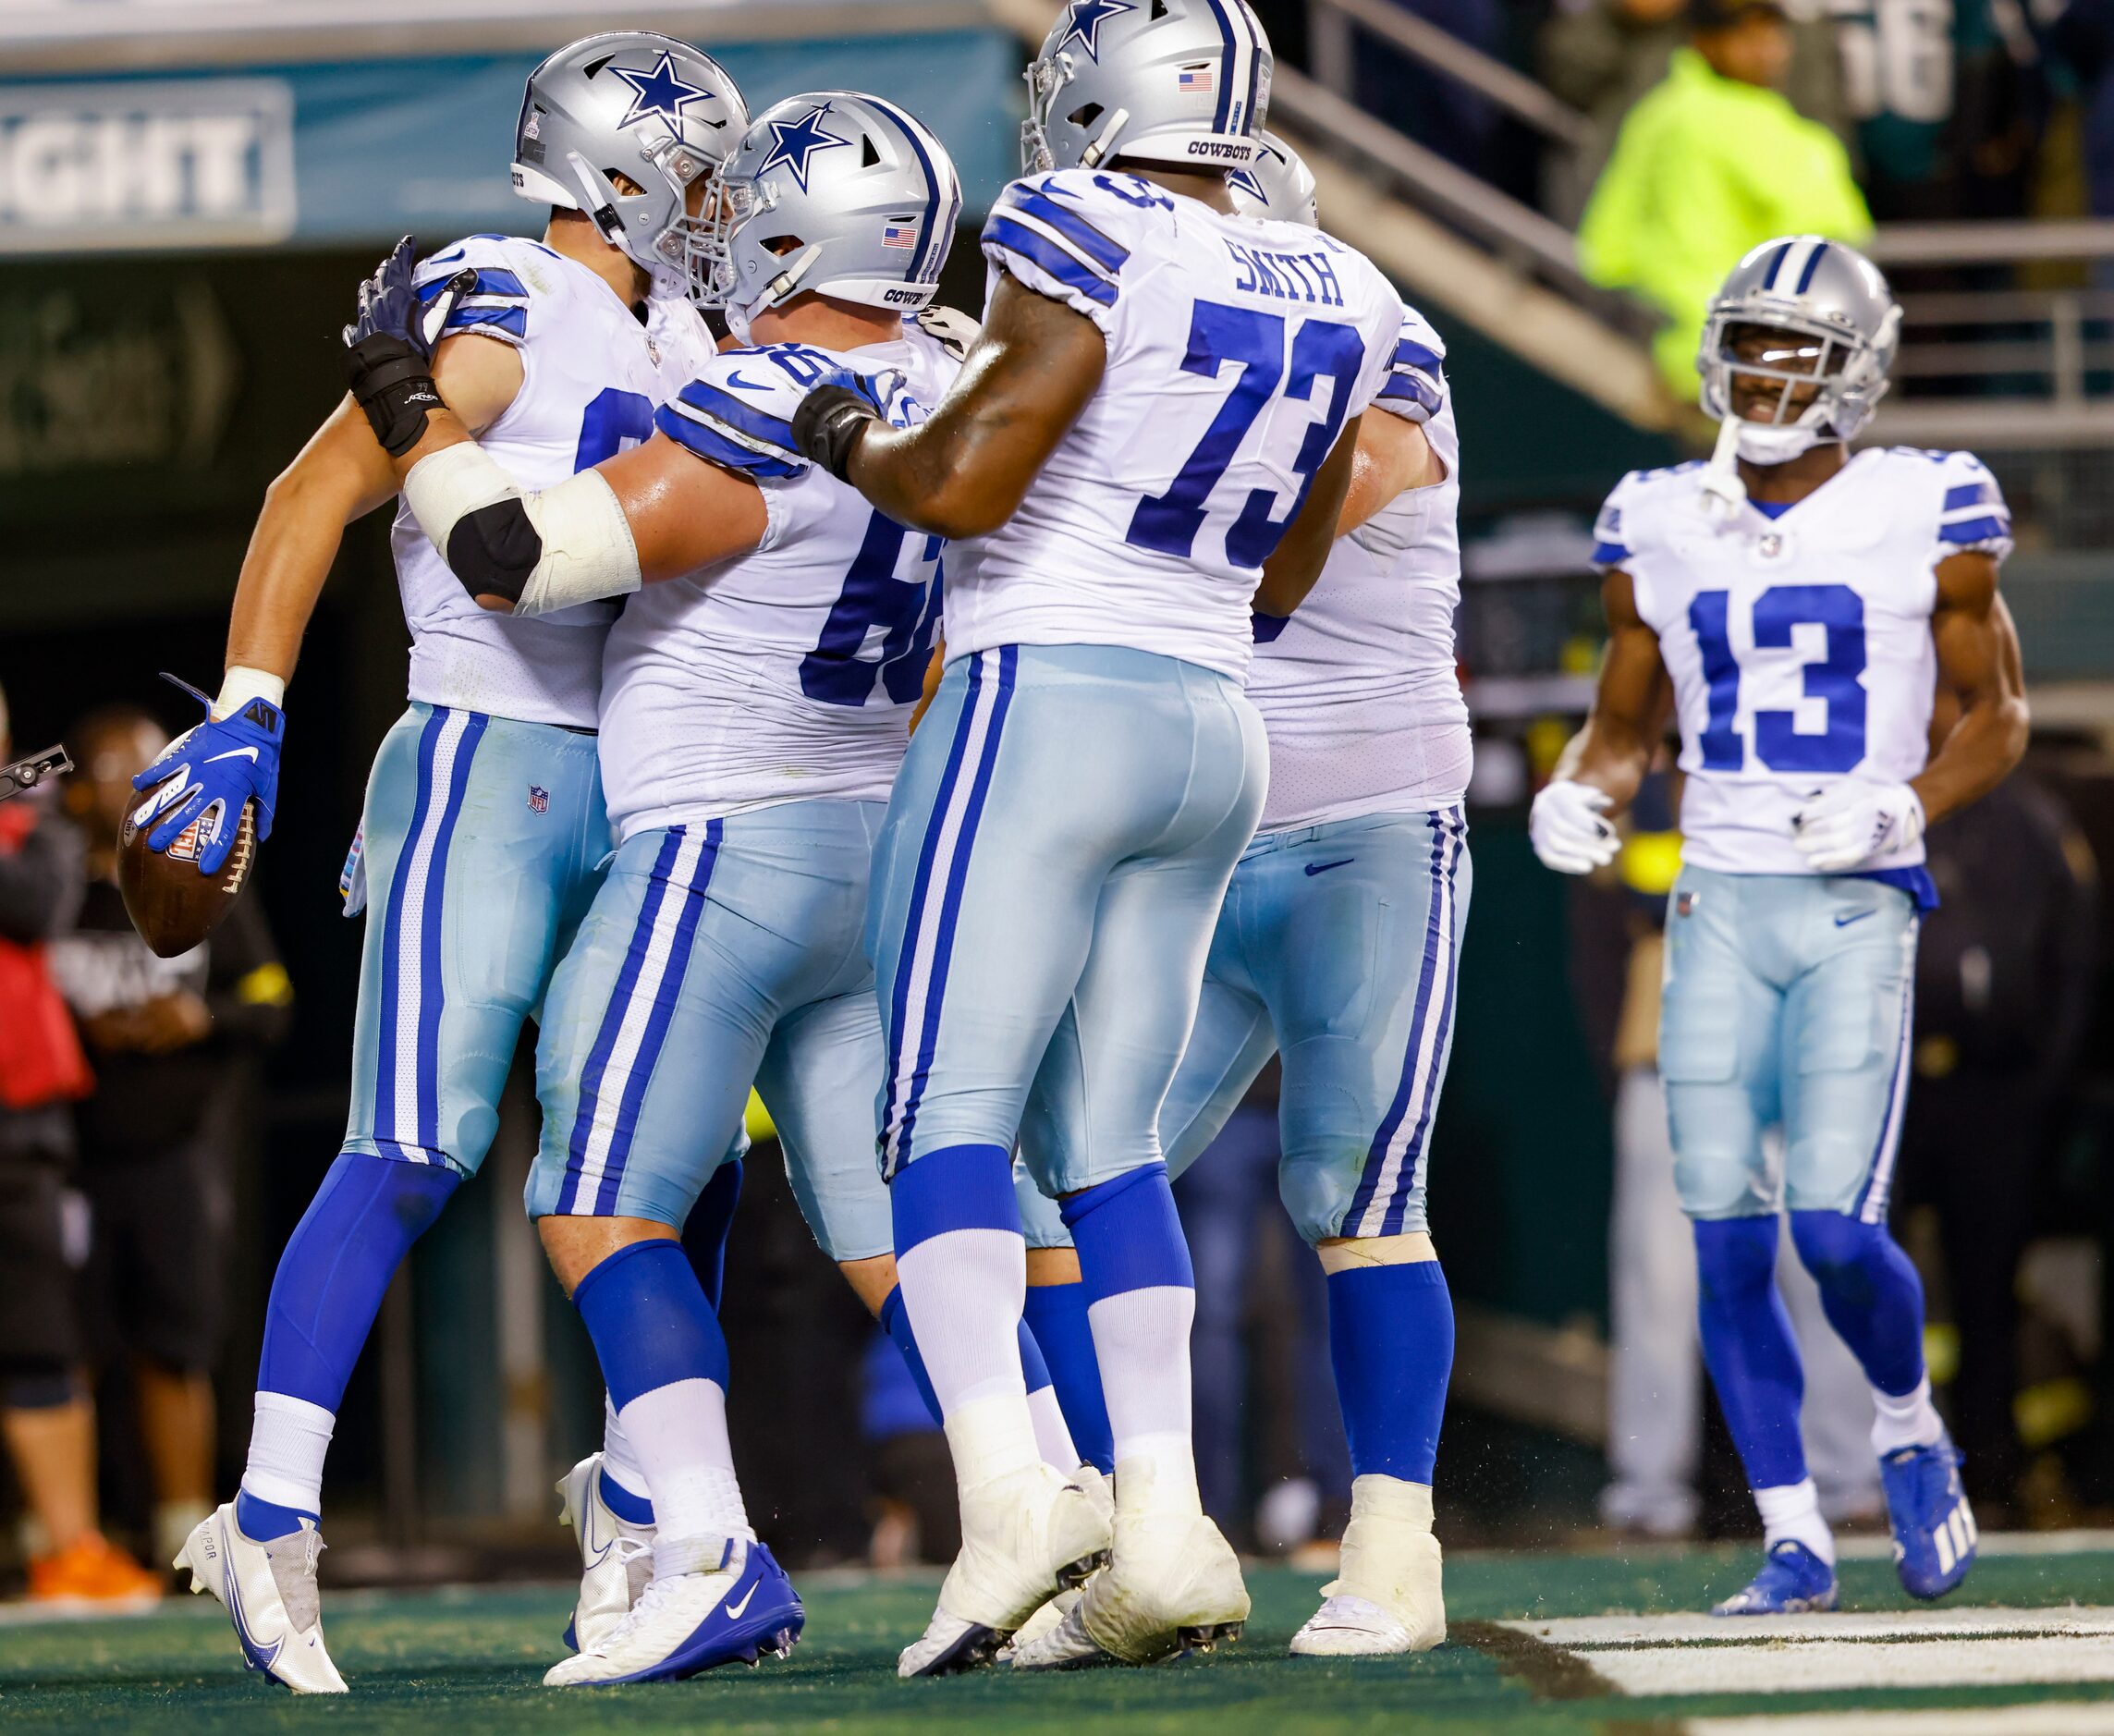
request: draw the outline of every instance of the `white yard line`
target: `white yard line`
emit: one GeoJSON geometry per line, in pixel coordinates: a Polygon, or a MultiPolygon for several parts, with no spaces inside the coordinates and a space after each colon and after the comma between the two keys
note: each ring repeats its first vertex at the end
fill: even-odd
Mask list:
{"type": "Polygon", "coordinates": [[[1695,1645],[1717,1649],[1820,1642],[1871,1641],[1948,1641],[1975,1635],[2114,1636],[2114,1608],[2058,1606],[2040,1608],[1957,1607],[1917,1611],[1839,1613],[1745,1618],[1717,1618],[1703,1613],[1654,1616],[1619,1615],[1511,1621],[1505,1625],[1567,1650],[1597,1652],[1601,1649],[1695,1645]]]}
{"type": "Polygon", "coordinates": [[[1812,1693],[2114,1681],[2114,1637],[2096,1635],[2054,1638],[2015,1636],[1948,1638],[1945,1644],[1905,1644],[1884,1640],[1805,1641],[1782,1646],[1677,1644],[1660,1647],[1612,1648],[1578,1654],[1623,1693],[1634,1695],[1812,1693]]]}
{"type": "Polygon", "coordinates": [[[1685,1724],[1687,1736],[2114,1736],[2114,1705],[2040,1703],[2020,1706],[1924,1711],[1833,1712],[1821,1714],[1697,1718],[1685,1724]]]}

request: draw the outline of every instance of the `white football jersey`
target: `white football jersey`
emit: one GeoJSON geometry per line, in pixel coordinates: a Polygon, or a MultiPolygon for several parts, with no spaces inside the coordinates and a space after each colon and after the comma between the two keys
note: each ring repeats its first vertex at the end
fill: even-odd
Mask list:
{"type": "Polygon", "coordinates": [[[607,805],[619,842],[642,829],[706,819],[798,799],[886,800],[908,741],[908,710],[919,698],[936,629],[943,539],[904,528],[874,509],[855,490],[796,455],[789,421],[817,374],[839,364],[884,380],[888,419],[900,427],[922,422],[959,372],[959,356],[912,325],[901,340],[840,352],[788,343],[725,352],[658,413],[657,426],[697,456],[755,481],[767,507],[767,531],[758,550],[632,594],[606,644],[600,751],[607,805]]]}
{"type": "MultiPolygon", "coordinates": [[[[1680,823],[1686,862],[1725,873],[1811,874],[1793,839],[1793,817],[1813,795],[1844,776],[1904,782],[1925,768],[1937,670],[1932,628],[1937,563],[1958,552],[1982,549],[2001,558],[2010,549],[2009,515],[1994,476],[1970,453],[1866,448],[1811,495],[1773,519],[1749,502],[1723,525],[1705,508],[1699,463],[1629,474],[1611,494],[1596,523],[1595,561],[1631,575],[1640,616],[1656,632],[1674,686],[1686,776],[1680,823]]],[[[1924,862],[1922,842],[1874,861],[1872,871],[1912,869],[1924,862]]]]}
{"type": "Polygon", "coordinates": [[[1399,322],[1399,300],[1375,268],[1352,248],[1294,223],[1227,215],[1131,176],[1068,169],[1014,181],[995,204],[982,236],[991,267],[1091,318],[1107,339],[1106,370],[1096,392],[1004,527],[951,551],[945,603],[949,656],[1009,643],[1119,645],[1171,655],[1242,679],[1253,650],[1249,610],[1261,570],[1350,416],[1362,412],[1387,378],[1399,322]]]}
{"type": "Polygon", "coordinates": [[[1270,785],[1260,831],[1282,830],[1383,812],[1424,811],[1460,802],[1472,764],[1469,715],[1458,678],[1453,626],[1461,579],[1458,529],[1460,440],[1443,370],[1444,342],[1421,314],[1404,307],[1392,371],[1373,406],[1420,423],[1448,472],[1445,481],[1401,494],[1350,535],[1338,540],[1316,586],[1273,639],[1258,642],[1247,690],[1265,720],[1270,746],[1270,785]]]}
{"type": "MultiPolygon", "coordinates": [[[[470,333],[509,343],[521,352],[525,378],[511,406],[479,437],[479,444],[523,489],[543,489],[650,437],[654,410],[713,352],[710,338],[692,307],[679,300],[649,301],[647,324],[594,272],[533,240],[486,235],[470,237],[421,263],[414,282],[428,294],[468,266],[478,274],[474,290],[456,305],[445,333],[470,333]]],[[[401,502],[391,536],[406,621],[412,634],[408,694],[414,700],[526,721],[592,729],[596,724],[604,636],[617,612],[615,603],[589,605],[529,620],[480,609],[401,502]]]]}

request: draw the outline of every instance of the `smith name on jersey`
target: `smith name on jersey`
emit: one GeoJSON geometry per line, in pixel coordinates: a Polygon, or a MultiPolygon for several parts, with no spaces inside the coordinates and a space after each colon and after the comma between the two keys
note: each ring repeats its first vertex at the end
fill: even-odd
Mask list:
{"type": "Polygon", "coordinates": [[[1472,769],[1471,722],[1458,677],[1453,622],[1460,597],[1460,440],[1444,371],[1444,340],[1420,313],[1404,307],[1390,373],[1371,408],[1421,424],[1448,473],[1442,482],[1402,493],[1350,535],[1338,540],[1312,593],[1274,637],[1258,642],[1247,690],[1265,722],[1270,750],[1270,788],[1260,830],[1269,832],[1384,812],[1423,812],[1460,802],[1472,769]]]}
{"type": "Polygon", "coordinates": [[[982,234],[994,286],[1000,272],[1090,318],[1107,339],[1103,383],[1006,526],[951,550],[945,610],[949,657],[1008,643],[1127,645],[1193,662],[1242,679],[1252,654],[1250,606],[1263,563],[1297,511],[1347,419],[1362,411],[1388,378],[1400,316],[1399,300],[1376,269],[1352,248],[1294,223],[1228,215],[1130,176],[1066,168],[1018,179],[999,196],[982,234]]]}
{"type": "MultiPolygon", "coordinates": [[[[1772,519],[1750,502],[1723,523],[1704,504],[1700,464],[1629,474],[1611,494],[1596,525],[1595,562],[1631,574],[1640,616],[1655,631],[1674,685],[1686,781],[1681,815],[1685,861],[1718,873],[1812,874],[1793,840],[1792,818],[1814,794],[1842,776],[1906,781],[1925,767],[1937,676],[1932,626],[1937,565],[1951,555],[1976,549],[2002,557],[2010,549],[2010,517],[1994,476],[1970,453],[1867,447],[1812,495],[1772,519]]],[[[1915,868],[1925,860],[1921,839],[1870,864],[1875,871],[1915,868]]]]}
{"type": "Polygon", "coordinates": [[[907,744],[904,709],[919,698],[936,625],[942,539],[906,529],[875,510],[854,490],[797,456],[789,422],[812,382],[828,367],[848,366],[882,382],[888,419],[900,427],[923,421],[959,371],[957,353],[914,325],[898,341],[842,352],[788,343],[720,354],[658,414],[657,426],[701,458],[753,480],[764,495],[768,524],[760,548],[687,578],[647,586],[630,599],[607,641],[602,726],[606,802],[620,842],[637,832],[808,798],[886,801],[907,744]]]}
{"type": "MultiPolygon", "coordinates": [[[[511,345],[521,353],[524,381],[508,409],[478,436],[479,444],[524,489],[544,489],[650,437],[654,410],[713,353],[710,339],[693,308],[679,298],[652,300],[644,324],[596,273],[533,240],[481,234],[422,261],[413,281],[428,296],[468,266],[476,272],[475,288],[453,309],[443,336],[469,333],[511,345]]],[[[604,639],[617,605],[600,603],[527,620],[483,610],[474,603],[401,502],[391,535],[406,620],[413,635],[408,696],[415,701],[525,721],[591,729],[596,725],[604,639]]]]}

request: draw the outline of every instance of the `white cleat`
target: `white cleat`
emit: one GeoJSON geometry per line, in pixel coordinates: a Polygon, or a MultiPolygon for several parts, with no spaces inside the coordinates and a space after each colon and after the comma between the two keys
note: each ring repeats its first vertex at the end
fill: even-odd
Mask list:
{"type": "Polygon", "coordinates": [[[987,1665],[1037,1609],[1064,1589],[1077,1586],[1107,1559],[1110,1533],[1108,1516],[1092,1495],[1046,1464],[1039,1463],[973,1486],[962,1495],[963,1545],[940,1590],[937,1608],[924,1634],[898,1657],[898,1676],[905,1678],[952,1674],[987,1665]]]}
{"type": "Polygon", "coordinates": [[[1442,1580],[1442,1550],[1431,1531],[1431,1496],[1428,1486],[1367,1474],[1353,1481],[1353,1514],[1344,1535],[1338,1576],[1324,1588],[1325,1605],[1297,1632],[1289,1644],[1292,1655],[1330,1657],[1395,1655],[1428,1650],[1443,1643],[1447,1634],[1442,1580]]]}
{"type": "Polygon", "coordinates": [[[1215,1523],[1205,1516],[1183,1512],[1127,1514],[1118,1511],[1111,1564],[1088,1581],[1081,1598],[1052,1634],[1019,1647],[1012,1662],[1016,1669],[1051,1669],[1109,1662],[1145,1664],[1192,1652],[1210,1652],[1239,1638],[1251,1608],[1237,1559],[1215,1523]]]}
{"type": "Polygon", "coordinates": [[[683,1679],[734,1661],[756,1664],[760,1654],[788,1656],[804,1626],[804,1610],[790,1583],[765,1547],[752,1540],[714,1544],[710,1558],[720,1564],[708,1571],[669,1572],[652,1579],[632,1607],[605,1634],[598,1644],[556,1665],[544,1677],[545,1686],[564,1687],[683,1679]]]}
{"type": "Polygon", "coordinates": [[[556,1486],[561,1501],[560,1522],[575,1531],[582,1563],[580,1592],[566,1640],[576,1651],[593,1651],[631,1608],[654,1576],[652,1551],[655,1532],[653,1524],[634,1525],[614,1512],[601,1493],[602,1455],[598,1452],[582,1461],[556,1486]]]}
{"type": "Polygon", "coordinates": [[[233,1504],[224,1504],[195,1528],[171,1565],[178,1571],[189,1570],[193,1594],[212,1592],[226,1608],[248,1666],[298,1693],[346,1693],[348,1689],[324,1646],[315,1565],[324,1545],[314,1526],[304,1519],[298,1532],[263,1543],[241,1533],[233,1504]]]}
{"type": "Polygon", "coordinates": [[[1021,1648],[1032,1645],[1056,1632],[1083,1594],[1081,1589],[1070,1589],[1059,1593],[1035,1611],[1000,1651],[997,1661],[1009,1666],[1013,1663],[1021,1648]]]}

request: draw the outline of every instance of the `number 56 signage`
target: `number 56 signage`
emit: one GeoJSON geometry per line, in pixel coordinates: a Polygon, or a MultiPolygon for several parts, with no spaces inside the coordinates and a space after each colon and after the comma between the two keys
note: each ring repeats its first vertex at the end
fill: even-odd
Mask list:
{"type": "Polygon", "coordinates": [[[251,78],[0,86],[0,252],[177,248],[272,243],[289,236],[296,223],[292,91],[278,79],[251,78]]]}

